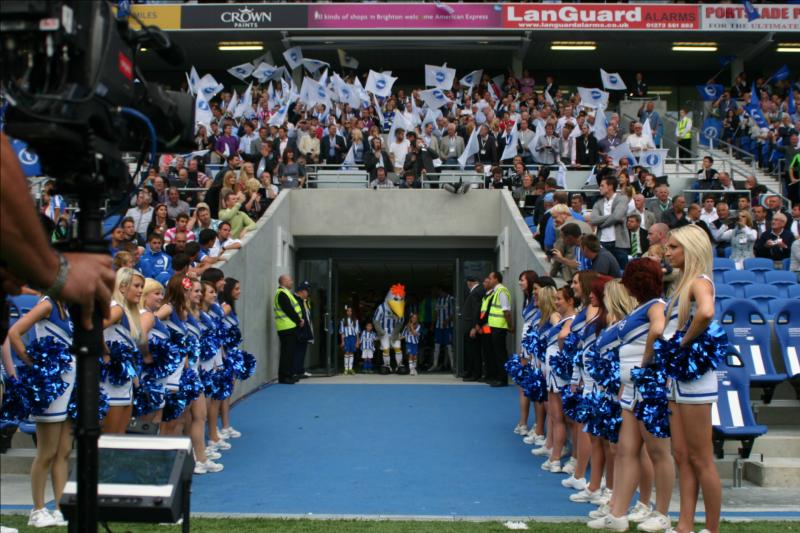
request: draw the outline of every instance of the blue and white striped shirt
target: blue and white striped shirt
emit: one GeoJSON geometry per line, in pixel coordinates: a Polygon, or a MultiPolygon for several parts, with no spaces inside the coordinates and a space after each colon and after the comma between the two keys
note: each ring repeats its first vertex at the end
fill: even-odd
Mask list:
{"type": "Polygon", "coordinates": [[[373,321],[379,323],[383,331],[387,334],[391,334],[394,330],[397,323],[402,320],[394,314],[394,313],[385,302],[378,306],[373,317],[373,321]]]}
{"type": "Polygon", "coordinates": [[[360,327],[358,321],[353,318],[343,318],[340,320],[339,333],[345,337],[357,337],[360,331],[360,327]]]}
{"type": "Polygon", "coordinates": [[[435,328],[440,329],[444,329],[452,327],[452,318],[454,310],[454,296],[446,295],[437,298],[435,306],[436,318],[435,328]]]}
{"type": "Polygon", "coordinates": [[[419,344],[419,334],[421,327],[419,323],[413,326],[410,324],[408,324],[405,329],[403,333],[404,339],[407,344],[419,344]]]}
{"type": "Polygon", "coordinates": [[[364,330],[361,334],[360,341],[362,350],[374,350],[374,346],[376,339],[376,335],[374,331],[370,331],[364,330]]]}

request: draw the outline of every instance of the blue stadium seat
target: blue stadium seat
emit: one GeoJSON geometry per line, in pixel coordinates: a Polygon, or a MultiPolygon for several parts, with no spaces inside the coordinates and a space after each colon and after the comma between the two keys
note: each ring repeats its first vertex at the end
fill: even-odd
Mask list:
{"type": "Polygon", "coordinates": [[[786,374],[777,372],[772,362],[771,351],[771,329],[764,314],[753,301],[741,299],[727,300],[720,322],[727,334],[730,344],[736,348],[749,374],[752,387],[762,388],[762,398],[765,403],[770,403],[775,387],[787,378],[786,374]]]}
{"type": "Polygon", "coordinates": [[[728,258],[731,256],[732,252],[732,248],[731,246],[727,246],[723,248],[723,250],[722,254],[724,258],[728,258]]]}
{"type": "Polygon", "coordinates": [[[744,286],[757,283],[756,274],[748,270],[731,270],[733,271],[728,271],[723,274],[723,279],[725,283],[734,287],[737,297],[744,297],[744,286]]]}
{"type": "Polygon", "coordinates": [[[714,450],[717,457],[723,459],[723,446],[725,440],[739,440],[743,445],[739,450],[739,456],[745,459],[749,457],[752,449],[754,440],[767,432],[767,426],[756,424],[750,405],[749,384],[748,373],[741,356],[732,349],[728,356],[725,364],[720,365],[716,371],[719,390],[717,402],[712,405],[712,435],[714,450]]]}
{"type": "Polygon", "coordinates": [[[743,265],[743,269],[755,273],[758,282],[764,282],[764,275],[766,272],[774,270],[774,263],[772,260],[765,258],[749,258],[744,260],[743,265]]]}
{"type": "Polygon", "coordinates": [[[800,298],[800,284],[795,285],[791,286],[788,289],[788,297],[791,298],[800,298]]]}
{"type": "Polygon", "coordinates": [[[765,283],[780,287],[782,293],[788,296],[788,289],[790,286],[797,285],[798,281],[796,273],[783,270],[773,270],[765,273],[765,283]]]}
{"type": "Polygon", "coordinates": [[[728,258],[715,257],[713,260],[713,269],[714,273],[727,271],[732,270],[736,270],[736,265],[734,261],[728,258]]]}
{"type": "Polygon", "coordinates": [[[767,308],[767,302],[781,296],[778,287],[761,283],[744,286],[744,297],[749,300],[758,303],[763,312],[767,308]]]}
{"type": "Polygon", "coordinates": [[[800,362],[798,353],[800,344],[800,300],[795,299],[791,300],[786,300],[784,304],[774,315],[774,325],[776,337],[781,351],[788,376],[792,378],[800,375],[800,362]]]}
{"type": "Polygon", "coordinates": [[[767,314],[769,319],[773,319],[780,309],[781,309],[789,302],[795,301],[787,298],[776,298],[767,302],[768,312],[767,314]]]}
{"type": "Polygon", "coordinates": [[[735,289],[733,287],[723,283],[721,284],[715,284],[715,295],[717,300],[723,300],[736,297],[735,289]]]}
{"type": "Polygon", "coordinates": [[[787,258],[782,261],[783,270],[789,271],[790,269],[791,259],[789,258],[787,258]]]}

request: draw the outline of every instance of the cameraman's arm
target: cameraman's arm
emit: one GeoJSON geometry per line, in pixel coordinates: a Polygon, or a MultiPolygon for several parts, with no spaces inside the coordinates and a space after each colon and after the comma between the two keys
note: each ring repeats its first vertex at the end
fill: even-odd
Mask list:
{"type": "MultiPolygon", "coordinates": [[[[51,287],[55,282],[59,268],[59,260],[46,237],[30,197],[27,182],[18,163],[17,158],[6,136],[0,135],[1,150],[0,169],[0,181],[2,188],[0,199],[0,220],[4,220],[0,228],[0,253],[11,273],[38,287],[51,287]]],[[[64,255],[70,265],[69,274],[59,296],[65,302],[78,304],[84,307],[85,326],[91,327],[91,313],[95,300],[99,301],[104,316],[108,315],[115,275],[111,267],[111,257],[107,255],[71,253],[64,255]]]]}

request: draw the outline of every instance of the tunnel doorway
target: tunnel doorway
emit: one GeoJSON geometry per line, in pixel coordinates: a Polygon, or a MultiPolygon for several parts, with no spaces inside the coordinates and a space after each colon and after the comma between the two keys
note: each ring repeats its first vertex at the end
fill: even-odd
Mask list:
{"type": "MultiPolygon", "coordinates": [[[[469,250],[381,249],[359,250],[323,249],[300,249],[298,253],[296,284],[306,280],[311,284],[310,301],[312,322],[315,334],[314,344],[309,345],[306,357],[306,368],[312,375],[321,377],[341,374],[344,368],[344,353],[340,345],[339,324],[345,313],[345,305],[351,306],[362,330],[367,321],[371,321],[376,307],[382,303],[393,284],[403,284],[406,289],[406,323],[411,312],[417,313],[422,327],[417,368],[423,373],[433,364],[436,318],[436,304],[439,297],[450,298],[452,325],[451,341],[453,361],[451,366],[446,348],[440,346],[439,363],[448,372],[455,376],[461,375],[463,367],[461,308],[466,292],[465,278],[472,275],[482,280],[494,267],[494,250],[469,250]]],[[[374,368],[382,365],[380,346],[376,346],[373,361],[374,368]]],[[[359,349],[355,355],[354,370],[363,370],[359,349]]],[[[408,363],[403,342],[404,364],[408,363]]]]}

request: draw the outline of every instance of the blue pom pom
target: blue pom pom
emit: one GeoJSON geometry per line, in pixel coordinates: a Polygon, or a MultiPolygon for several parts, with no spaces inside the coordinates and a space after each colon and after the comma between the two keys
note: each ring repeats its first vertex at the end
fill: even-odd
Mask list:
{"type": "Polygon", "coordinates": [[[229,371],[231,376],[238,376],[240,372],[243,372],[244,368],[244,363],[243,352],[238,348],[232,348],[227,350],[223,361],[224,368],[229,371]]]}
{"type": "Polygon", "coordinates": [[[525,375],[523,380],[520,384],[525,394],[531,401],[542,402],[547,399],[547,384],[543,372],[538,368],[528,365],[530,368],[529,372],[525,375]]]}
{"type": "Polygon", "coordinates": [[[0,412],[0,419],[4,420],[21,422],[27,419],[31,413],[31,406],[27,388],[24,382],[17,378],[6,377],[5,384],[0,412]]]}
{"type": "Polygon", "coordinates": [[[538,327],[537,329],[533,324],[528,330],[522,342],[522,346],[531,358],[536,358],[543,362],[545,361],[546,355],[546,339],[539,334],[538,327]]]}
{"type": "Polygon", "coordinates": [[[557,376],[563,380],[567,381],[571,380],[574,368],[572,355],[568,354],[562,350],[558,350],[555,354],[550,357],[550,370],[557,376]]]}
{"type": "Polygon", "coordinates": [[[139,386],[134,389],[133,412],[133,416],[140,416],[154,412],[161,408],[161,404],[164,399],[164,389],[163,384],[148,374],[139,380],[139,386]]]}
{"type": "Polygon", "coordinates": [[[181,359],[187,358],[191,368],[198,360],[200,356],[200,344],[198,339],[194,335],[188,334],[182,334],[174,330],[171,330],[171,342],[176,345],[181,355],[181,359]]]}
{"type": "Polygon", "coordinates": [[[125,343],[113,341],[107,344],[109,349],[109,361],[103,364],[100,370],[101,376],[101,380],[116,386],[125,385],[138,375],[135,363],[138,356],[138,350],[125,343]]]}
{"type": "Polygon", "coordinates": [[[527,361],[523,365],[523,358],[517,354],[513,354],[512,356],[504,365],[506,371],[514,383],[522,387],[531,369],[531,364],[527,361]]]}
{"type": "Polygon", "coordinates": [[[242,341],[242,336],[240,328],[236,325],[229,325],[224,327],[223,327],[220,334],[223,340],[223,344],[226,350],[237,348],[242,341]]]}
{"type": "Polygon", "coordinates": [[[648,431],[656,437],[661,438],[666,438],[670,437],[669,417],[670,413],[668,402],[667,377],[663,368],[657,365],[653,365],[645,368],[635,368],[631,370],[631,376],[637,391],[641,398],[636,404],[633,411],[636,418],[642,421],[648,431]]]}
{"type": "Polygon", "coordinates": [[[165,404],[162,413],[162,420],[168,422],[179,418],[183,413],[187,404],[186,400],[182,394],[178,393],[167,393],[165,396],[165,404]]]}
{"type": "Polygon", "coordinates": [[[682,347],[680,344],[686,331],[677,331],[672,338],[668,340],[659,339],[654,344],[654,350],[656,361],[663,366],[667,376],[677,380],[686,382],[695,381],[711,370],[715,370],[725,358],[729,348],[729,343],[726,332],[716,321],[712,321],[706,330],[687,345],[682,347]]]}
{"type": "MultiPolygon", "coordinates": [[[[98,404],[98,421],[102,421],[107,414],[110,406],[108,400],[108,396],[101,387],[99,391],[98,404]]],[[[77,421],[78,412],[77,399],[77,387],[73,387],[70,399],[67,408],[67,413],[69,418],[74,421],[77,421]]]]}
{"type": "Polygon", "coordinates": [[[612,394],[619,394],[621,380],[618,348],[613,348],[600,354],[594,349],[585,351],[585,366],[588,373],[599,385],[612,394]]]}
{"type": "Polygon", "coordinates": [[[582,388],[578,388],[572,393],[571,387],[567,386],[562,389],[562,402],[564,414],[576,422],[581,423],[585,423],[590,413],[590,407],[584,399],[582,388]]]}
{"type": "Polygon", "coordinates": [[[243,356],[243,360],[242,371],[236,377],[240,380],[246,380],[253,376],[255,372],[257,364],[257,361],[254,355],[246,351],[242,351],[243,356]]]}
{"type": "Polygon", "coordinates": [[[69,386],[62,378],[62,374],[69,372],[72,367],[72,359],[67,345],[52,336],[48,336],[34,340],[27,346],[26,351],[32,362],[32,366],[20,368],[19,377],[26,387],[31,413],[35,415],[39,415],[45,412],[52,402],[65,393],[69,386]]]}
{"type": "Polygon", "coordinates": [[[178,346],[169,340],[156,337],[149,339],[148,346],[153,362],[145,366],[146,373],[157,379],[160,379],[169,376],[175,372],[181,363],[182,356],[178,346]]]}
{"type": "Polygon", "coordinates": [[[597,391],[589,395],[586,400],[590,402],[591,412],[586,423],[585,430],[595,436],[603,438],[613,443],[617,443],[622,420],[621,408],[617,400],[605,392],[597,391]]]}
{"type": "Polygon", "coordinates": [[[213,391],[212,398],[216,400],[224,400],[232,396],[234,379],[233,371],[229,368],[222,367],[212,373],[213,385],[213,391]]]}
{"type": "Polygon", "coordinates": [[[203,393],[203,385],[200,380],[198,375],[192,368],[183,370],[179,385],[179,391],[185,401],[186,406],[196,399],[203,393]]]}
{"type": "Polygon", "coordinates": [[[223,343],[223,340],[218,330],[209,327],[203,334],[200,339],[200,361],[207,361],[213,358],[217,354],[223,343]]]}

